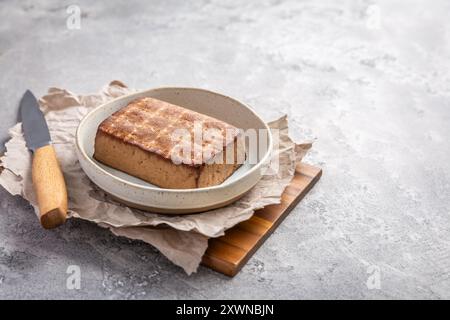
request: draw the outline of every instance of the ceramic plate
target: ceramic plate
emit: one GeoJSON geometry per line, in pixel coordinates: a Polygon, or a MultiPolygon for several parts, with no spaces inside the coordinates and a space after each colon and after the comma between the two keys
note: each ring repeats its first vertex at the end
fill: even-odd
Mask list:
{"type": "Polygon", "coordinates": [[[80,123],[77,130],[76,137],[77,154],[82,168],[90,179],[98,186],[117,200],[129,206],[149,211],[171,214],[179,214],[201,212],[225,206],[240,198],[260,180],[264,166],[269,161],[272,148],[272,137],[269,129],[263,120],[258,117],[248,106],[232,98],[213,92],[201,89],[168,87],[148,90],[120,97],[96,108],[86,115],[80,123]],[[205,188],[191,189],[165,189],[156,186],[100,163],[93,158],[95,136],[99,124],[113,113],[126,105],[131,101],[141,97],[151,97],[184,107],[216,118],[229,123],[240,129],[265,129],[268,134],[258,138],[266,141],[258,141],[258,148],[251,152],[256,154],[248,154],[246,162],[237,171],[220,185],[205,188]],[[252,164],[249,163],[248,159],[253,159],[252,164]]]}

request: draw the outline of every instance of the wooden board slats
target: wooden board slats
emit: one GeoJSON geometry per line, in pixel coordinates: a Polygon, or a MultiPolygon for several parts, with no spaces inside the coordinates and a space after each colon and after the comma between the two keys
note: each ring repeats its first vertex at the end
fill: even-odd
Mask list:
{"type": "Polygon", "coordinates": [[[251,219],[243,222],[226,231],[225,236],[210,239],[208,248],[202,260],[202,264],[214,270],[231,277],[237,274],[242,267],[288,214],[308,192],[321,177],[322,171],[320,168],[302,163],[297,166],[295,175],[290,184],[285,190],[281,198],[281,203],[276,205],[271,205],[255,212],[251,219]]]}

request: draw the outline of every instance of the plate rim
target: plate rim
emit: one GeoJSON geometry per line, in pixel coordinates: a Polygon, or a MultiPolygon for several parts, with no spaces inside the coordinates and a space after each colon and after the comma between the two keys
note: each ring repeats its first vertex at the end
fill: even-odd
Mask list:
{"type": "Polygon", "coordinates": [[[82,156],[84,160],[88,162],[100,172],[121,183],[140,189],[158,192],[179,193],[197,193],[228,188],[231,187],[261,168],[262,165],[267,162],[273,150],[273,140],[272,133],[267,123],[248,105],[238,100],[223,94],[206,89],[191,87],[175,87],[168,86],[164,87],[159,87],[151,89],[143,90],[120,96],[107,102],[103,103],[87,113],[80,122],[77,127],[75,141],[78,154],[82,156]],[[222,184],[214,186],[200,188],[180,189],[172,189],[148,186],[140,185],[121,178],[109,172],[102,168],[89,157],[82,146],[80,132],[82,127],[92,115],[96,113],[107,105],[119,100],[135,95],[143,94],[150,91],[167,90],[167,89],[182,90],[194,90],[201,91],[220,96],[238,103],[246,107],[265,127],[268,133],[267,137],[269,141],[267,150],[263,157],[251,169],[247,171],[239,178],[227,184],[222,184]]]}

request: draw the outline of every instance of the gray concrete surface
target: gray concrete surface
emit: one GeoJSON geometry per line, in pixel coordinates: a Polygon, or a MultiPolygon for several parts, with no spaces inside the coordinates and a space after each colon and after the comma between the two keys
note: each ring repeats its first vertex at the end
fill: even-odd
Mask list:
{"type": "Polygon", "coordinates": [[[0,54],[1,140],[6,141],[8,128],[15,123],[19,98],[27,87],[41,96],[49,86],[61,86],[80,93],[94,92],[112,79],[120,79],[132,87],[142,89],[166,85],[196,86],[226,93],[250,104],[268,120],[284,112],[290,116],[294,137],[315,139],[314,149],[306,160],[322,167],[325,173],[321,180],[235,278],[231,279],[202,267],[195,275],[188,277],[152,248],[142,243],[115,237],[108,232],[86,222],[72,221],[55,231],[45,231],[40,228],[30,207],[25,201],[0,189],[0,298],[147,298],[151,299],[206,298],[359,298],[450,298],[450,124],[450,5],[448,1],[305,1],[76,1],[81,9],[81,30],[68,30],[66,9],[72,1],[0,1],[0,54]],[[68,265],[78,265],[81,269],[81,290],[66,289],[68,265]]]}

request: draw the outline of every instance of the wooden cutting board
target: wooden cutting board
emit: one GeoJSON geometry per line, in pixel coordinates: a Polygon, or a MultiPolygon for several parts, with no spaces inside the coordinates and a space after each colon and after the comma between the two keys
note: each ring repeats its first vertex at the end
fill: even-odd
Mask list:
{"type": "Polygon", "coordinates": [[[295,175],[289,186],[285,190],[282,196],[280,204],[268,206],[255,212],[251,219],[245,221],[226,231],[225,236],[210,239],[207,251],[203,257],[202,264],[214,270],[231,277],[237,274],[250,258],[289,213],[308,192],[320,178],[322,173],[322,169],[306,164],[302,163],[297,166],[295,175]]]}

